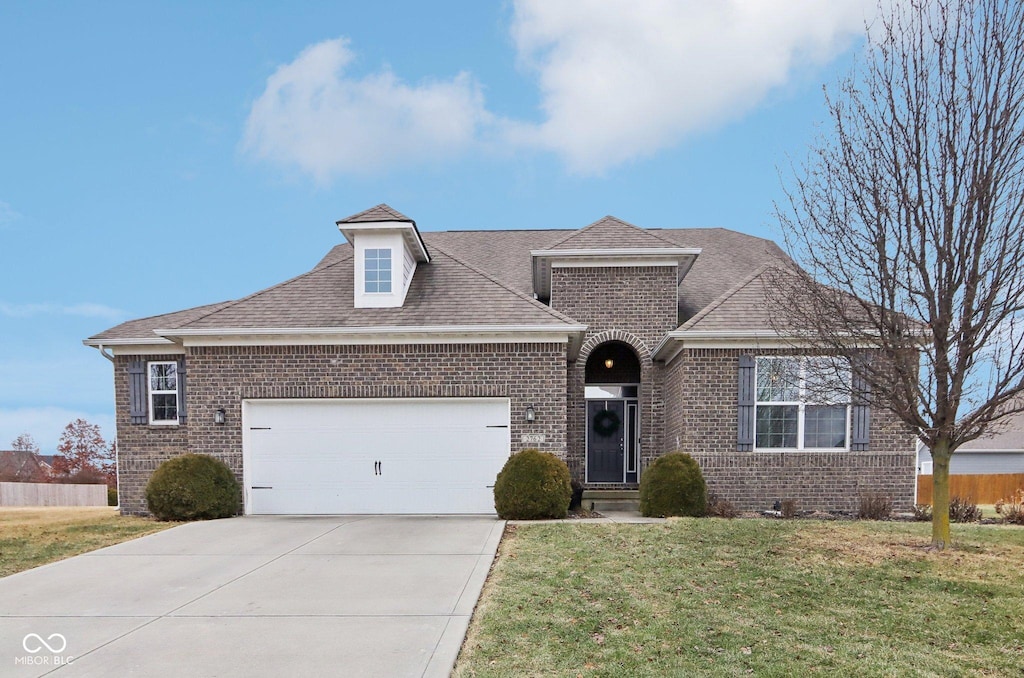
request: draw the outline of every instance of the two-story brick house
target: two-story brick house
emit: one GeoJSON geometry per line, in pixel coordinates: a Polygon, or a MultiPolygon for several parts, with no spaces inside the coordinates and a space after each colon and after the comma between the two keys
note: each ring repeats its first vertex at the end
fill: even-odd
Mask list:
{"type": "Polygon", "coordinates": [[[591,489],[635,489],[645,466],[661,454],[680,448],[698,458],[712,491],[746,509],[768,508],[776,499],[793,498],[806,508],[851,510],[864,492],[884,492],[903,508],[912,504],[915,487],[914,437],[882,409],[844,400],[816,402],[800,385],[813,360],[771,330],[762,281],[765,270],[790,263],[775,243],[723,229],[642,229],[609,216],[575,231],[550,230],[420,232],[413,220],[383,204],[337,223],[348,242],[334,247],[310,272],[245,298],[124,323],[86,340],[114,361],[122,509],[145,513],[144,486],[160,462],[188,451],[223,458],[243,483],[247,513],[472,513],[493,511],[490,485],[511,452],[531,446],[565,458],[575,478],[591,489]]]}

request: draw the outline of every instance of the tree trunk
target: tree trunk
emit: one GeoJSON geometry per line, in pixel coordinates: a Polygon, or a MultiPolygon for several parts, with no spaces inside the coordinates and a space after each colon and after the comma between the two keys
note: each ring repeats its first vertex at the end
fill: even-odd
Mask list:
{"type": "Polygon", "coordinates": [[[949,442],[941,439],[931,450],[933,464],[932,531],[932,547],[941,550],[951,545],[949,509],[950,496],[949,471],[951,454],[949,442]]]}

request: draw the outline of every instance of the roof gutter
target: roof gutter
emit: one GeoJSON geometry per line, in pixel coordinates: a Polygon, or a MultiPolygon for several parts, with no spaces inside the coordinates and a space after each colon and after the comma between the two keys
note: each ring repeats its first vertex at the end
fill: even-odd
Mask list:
{"type": "Polygon", "coordinates": [[[241,336],[264,335],[310,335],[401,334],[475,333],[518,332],[581,332],[587,330],[587,325],[578,324],[549,325],[476,325],[422,326],[385,326],[306,328],[195,328],[157,329],[153,332],[160,337],[241,336]]]}
{"type": "MultiPolygon", "coordinates": [[[[568,340],[569,359],[573,361],[580,351],[587,325],[569,323],[558,325],[477,325],[428,326],[384,326],[316,328],[186,328],[153,330],[164,342],[181,344],[187,339],[197,340],[223,338],[253,339],[259,337],[310,337],[339,340],[347,338],[354,340],[365,339],[366,343],[373,343],[374,337],[393,339],[405,337],[423,339],[441,335],[477,336],[530,334],[561,337],[561,341],[568,340]]],[[[137,341],[133,343],[148,343],[137,341]]]]}
{"type": "MultiPolygon", "coordinates": [[[[689,347],[750,347],[754,348],[805,347],[812,348],[817,345],[813,336],[785,335],[773,330],[675,330],[666,334],[653,353],[654,359],[669,362],[683,349],[689,347]]],[[[869,338],[850,334],[853,344],[851,348],[870,348],[874,345],[869,338]]]]}

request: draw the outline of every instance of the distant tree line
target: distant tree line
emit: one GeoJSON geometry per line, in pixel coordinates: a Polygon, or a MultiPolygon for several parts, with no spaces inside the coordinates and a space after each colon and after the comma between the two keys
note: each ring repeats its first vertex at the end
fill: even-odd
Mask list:
{"type": "Polygon", "coordinates": [[[17,482],[72,483],[76,484],[93,483],[103,483],[110,487],[116,487],[116,443],[112,441],[108,443],[103,437],[99,426],[82,419],[76,419],[65,427],[59,439],[56,453],[50,462],[43,458],[38,445],[29,433],[22,433],[13,440],[10,449],[15,452],[28,454],[6,455],[5,459],[0,459],[0,481],[17,482]]]}

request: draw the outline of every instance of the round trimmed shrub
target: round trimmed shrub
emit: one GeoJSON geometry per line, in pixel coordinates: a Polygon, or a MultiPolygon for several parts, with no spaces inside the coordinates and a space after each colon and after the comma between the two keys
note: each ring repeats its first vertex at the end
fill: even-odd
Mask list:
{"type": "Polygon", "coordinates": [[[241,493],[239,485],[230,469],[223,462],[208,455],[186,454],[163,462],[153,474],[147,484],[145,494],[150,512],[159,520],[201,520],[229,517],[237,514],[241,500],[241,493]]]}
{"type": "Polygon", "coordinates": [[[571,477],[566,463],[551,453],[544,453],[534,449],[525,449],[511,456],[497,477],[494,489],[495,508],[499,516],[504,519],[528,520],[565,517],[572,496],[571,477]]]}
{"type": "Polygon", "coordinates": [[[640,511],[644,516],[655,517],[682,516],[704,516],[707,504],[707,494],[706,485],[700,468],[696,461],[688,454],[680,452],[673,452],[657,458],[643,473],[640,484],[640,511]]]}

